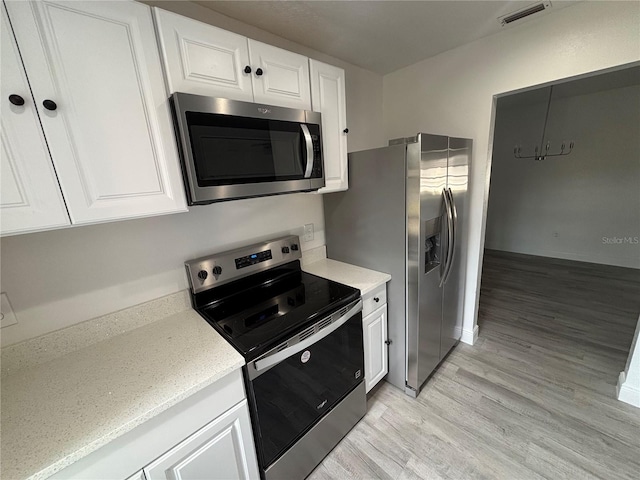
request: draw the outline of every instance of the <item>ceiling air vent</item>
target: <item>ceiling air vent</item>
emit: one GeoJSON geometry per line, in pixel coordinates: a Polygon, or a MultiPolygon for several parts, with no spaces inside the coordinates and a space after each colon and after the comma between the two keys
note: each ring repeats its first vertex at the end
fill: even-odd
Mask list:
{"type": "Polygon", "coordinates": [[[498,20],[503,27],[509,25],[514,22],[518,21],[530,16],[546,10],[552,7],[551,1],[543,1],[528,6],[511,13],[498,18],[498,20]]]}

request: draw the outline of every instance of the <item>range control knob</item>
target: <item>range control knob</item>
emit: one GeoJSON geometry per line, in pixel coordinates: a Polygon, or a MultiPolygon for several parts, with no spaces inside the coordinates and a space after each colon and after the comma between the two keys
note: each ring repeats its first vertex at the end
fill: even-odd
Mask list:
{"type": "Polygon", "coordinates": [[[198,278],[199,278],[204,281],[205,280],[207,279],[208,275],[207,271],[203,270],[202,270],[197,273],[198,278]]]}
{"type": "Polygon", "coordinates": [[[298,244],[295,244],[295,243],[291,245],[291,250],[294,251],[298,251],[299,249],[299,248],[298,244]]]}
{"type": "Polygon", "coordinates": [[[212,271],[213,274],[216,275],[220,275],[222,272],[222,268],[219,266],[215,266],[212,271]]]}
{"type": "Polygon", "coordinates": [[[290,252],[290,251],[289,247],[284,246],[283,248],[282,246],[282,253],[285,254],[291,253],[290,252]]]}

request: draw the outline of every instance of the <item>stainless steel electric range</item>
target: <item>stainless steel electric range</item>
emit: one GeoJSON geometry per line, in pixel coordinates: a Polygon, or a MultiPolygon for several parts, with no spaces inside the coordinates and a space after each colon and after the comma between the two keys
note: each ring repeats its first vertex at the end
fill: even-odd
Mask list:
{"type": "Polygon", "coordinates": [[[366,412],[362,318],[362,303],[359,290],[301,271],[298,236],[290,236],[186,262],[187,275],[191,285],[193,307],[245,357],[244,376],[262,479],[304,479],[360,419],[366,412]]]}

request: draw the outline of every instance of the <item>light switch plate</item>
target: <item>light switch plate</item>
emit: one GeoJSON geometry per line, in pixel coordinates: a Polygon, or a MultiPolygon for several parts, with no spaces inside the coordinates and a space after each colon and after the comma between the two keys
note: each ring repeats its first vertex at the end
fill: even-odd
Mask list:
{"type": "Polygon", "coordinates": [[[13,325],[18,323],[17,319],[9,301],[7,294],[3,292],[0,295],[1,299],[0,304],[0,329],[8,326],[13,325]]]}

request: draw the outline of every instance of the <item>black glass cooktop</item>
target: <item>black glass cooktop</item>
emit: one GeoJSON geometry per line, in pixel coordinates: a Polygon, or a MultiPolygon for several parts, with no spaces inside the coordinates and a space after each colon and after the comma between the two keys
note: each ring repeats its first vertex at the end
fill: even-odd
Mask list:
{"type": "Polygon", "coordinates": [[[359,290],[330,280],[300,271],[299,262],[296,261],[195,295],[195,309],[249,361],[255,358],[287,338],[336,310],[352,302],[360,297],[359,290]]]}

